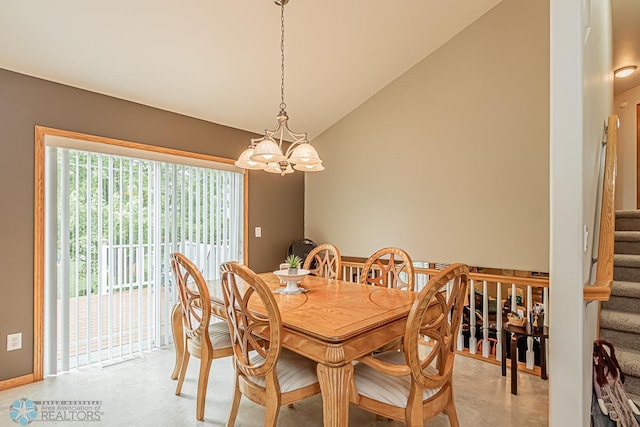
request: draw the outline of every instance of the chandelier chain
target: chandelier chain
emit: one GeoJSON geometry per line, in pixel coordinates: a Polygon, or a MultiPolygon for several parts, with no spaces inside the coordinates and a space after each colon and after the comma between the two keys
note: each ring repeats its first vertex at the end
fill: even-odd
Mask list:
{"type": "Polygon", "coordinates": [[[281,3],[281,45],[280,43],[281,51],[281,101],[280,108],[283,113],[287,106],[284,101],[285,76],[284,73],[285,73],[284,64],[285,59],[284,52],[284,39],[285,35],[284,22],[284,11],[285,3],[283,0],[281,3]]]}

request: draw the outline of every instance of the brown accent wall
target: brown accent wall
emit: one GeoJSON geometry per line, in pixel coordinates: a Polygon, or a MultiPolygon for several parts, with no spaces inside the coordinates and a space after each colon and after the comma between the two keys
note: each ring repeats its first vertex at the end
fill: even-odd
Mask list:
{"type": "MultiPolygon", "coordinates": [[[[33,291],[34,127],[38,125],[229,158],[234,158],[247,146],[251,133],[189,117],[0,69],[0,199],[2,203],[0,210],[0,313],[0,381],[29,374],[33,372],[33,291]],[[6,352],[6,334],[23,332],[23,349],[18,351],[6,352]]],[[[249,266],[257,272],[274,270],[283,259],[288,243],[303,236],[304,176],[298,173],[283,177],[258,171],[249,174],[248,254],[249,266]],[[254,226],[262,226],[263,238],[254,238],[254,226]]]]}

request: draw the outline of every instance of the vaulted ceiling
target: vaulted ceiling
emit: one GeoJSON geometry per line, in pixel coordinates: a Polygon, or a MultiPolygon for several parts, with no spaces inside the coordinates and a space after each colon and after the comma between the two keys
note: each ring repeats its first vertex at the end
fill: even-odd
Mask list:
{"type": "MultiPolygon", "coordinates": [[[[189,1],[125,0],[103,1],[69,0],[0,1],[0,67],[26,74],[258,133],[275,125],[280,102],[280,8],[271,0],[206,0],[189,1]]],[[[307,131],[312,139],[440,46],[501,0],[407,0],[399,1],[361,0],[291,0],[285,9],[286,101],[292,130],[307,131]]]]}
{"type": "MultiPolygon", "coordinates": [[[[78,0],[8,0],[0,3],[0,67],[14,71],[218,123],[259,133],[274,126],[280,103],[280,9],[271,0],[199,1],[116,0],[105,2],[78,0]]],[[[286,63],[285,100],[292,130],[307,131],[312,139],[439,47],[502,0],[406,0],[394,2],[375,0],[291,0],[285,9],[285,43],[286,63]]],[[[615,18],[636,30],[628,36],[613,32],[618,44],[637,35],[639,18],[630,19],[621,9],[638,6],[638,0],[613,0],[615,18]]],[[[623,55],[616,53],[613,65],[624,63],[623,55]]]]}

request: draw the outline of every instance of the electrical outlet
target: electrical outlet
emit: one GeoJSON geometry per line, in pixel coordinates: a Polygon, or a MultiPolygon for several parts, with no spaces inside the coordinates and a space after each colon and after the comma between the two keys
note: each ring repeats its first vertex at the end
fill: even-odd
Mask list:
{"type": "Polygon", "coordinates": [[[260,238],[262,234],[262,232],[261,227],[255,227],[255,236],[256,238],[260,238]]]}
{"type": "Polygon", "coordinates": [[[18,350],[22,348],[22,333],[16,333],[12,334],[8,334],[7,337],[7,351],[9,351],[18,350]]]}

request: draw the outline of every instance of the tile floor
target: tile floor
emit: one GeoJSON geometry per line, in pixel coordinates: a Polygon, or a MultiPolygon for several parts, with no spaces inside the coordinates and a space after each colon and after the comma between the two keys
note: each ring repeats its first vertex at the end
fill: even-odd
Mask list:
{"type": "MultiPolygon", "coordinates": [[[[68,401],[85,400],[101,401],[100,422],[33,421],[30,425],[37,427],[59,427],[164,426],[171,427],[194,426],[225,426],[232,395],[233,373],[230,358],[214,360],[210,376],[204,422],[195,421],[195,396],[198,360],[192,358],[181,396],[174,396],[175,384],[169,377],[174,361],[173,349],[168,347],[144,353],[143,357],[104,368],[88,367],[48,378],[43,381],[0,392],[0,426],[19,426],[9,418],[9,408],[16,399],[25,398],[35,401],[63,400],[68,401]]],[[[501,376],[499,366],[466,357],[458,356],[455,363],[455,396],[461,426],[477,427],[548,426],[548,382],[529,374],[519,373],[517,397],[510,394],[510,379],[501,376]]],[[[322,403],[319,395],[296,404],[294,408],[281,407],[278,425],[282,427],[322,427],[322,403]]],[[[262,425],[263,408],[242,398],[236,427],[254,427],[262,425]]],[[[405,424],[393,421],[377,421],[375,416],[351,405],[348,425],[372,427],[376,426],[397,427],[405,424]]],[[[449,426],[446,416],[441,415],[425,423],[429,427],[449,426]]]]}

